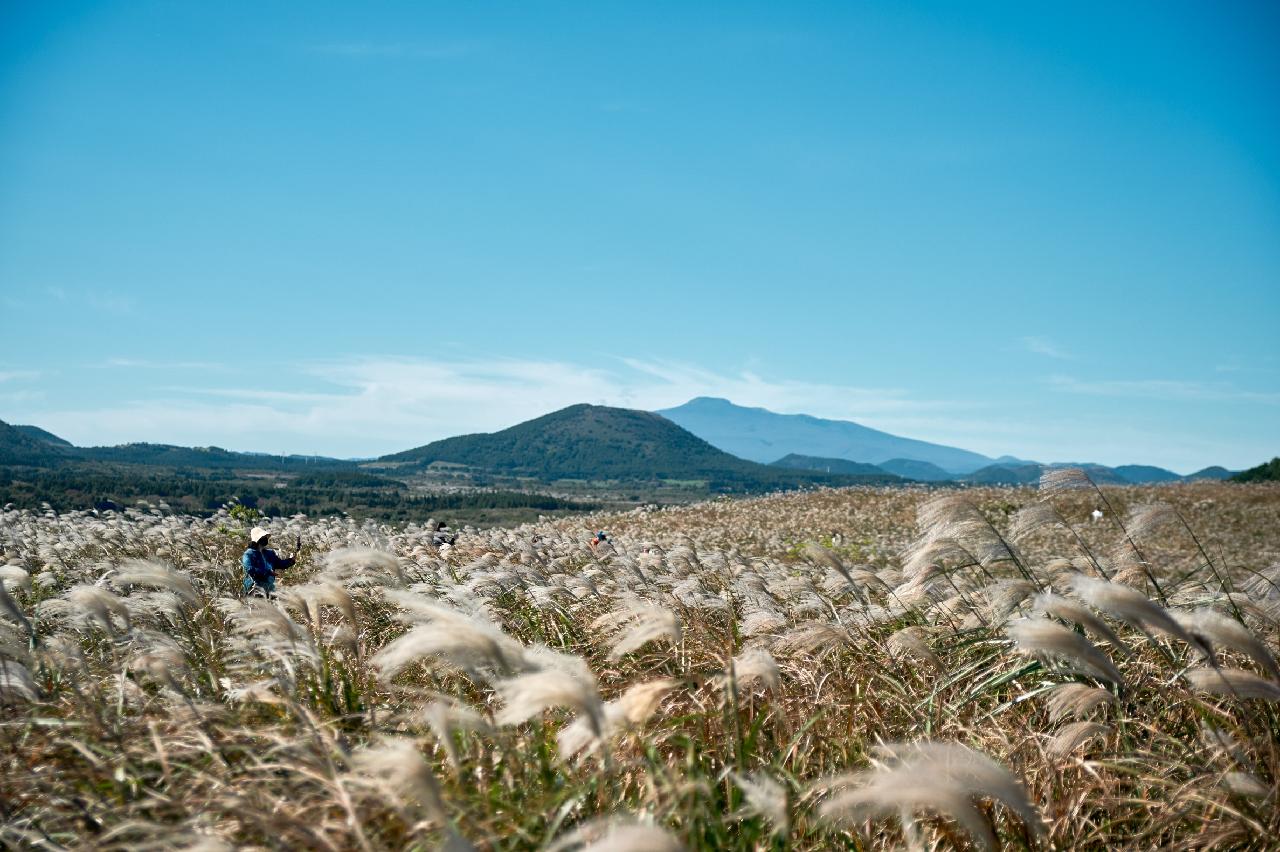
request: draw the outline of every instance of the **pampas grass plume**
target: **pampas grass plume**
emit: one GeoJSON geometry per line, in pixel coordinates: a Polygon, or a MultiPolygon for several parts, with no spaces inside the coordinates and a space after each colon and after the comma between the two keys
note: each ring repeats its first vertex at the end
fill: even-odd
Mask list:
{"type": "Polygon", "coordinates": [[[1057,722],[1069,716],[1080,717],[1102,704],[1115,703],[1116,699],[1112,693],[1104,688],[1078,683],[1066,683],[1051,690],[1045,700],[1051,722],[1057,722]]]}
{"type": "Polygon", "coordinates": [[[1280,701],[1280,684],[1267,680],[1247,671],[1231,668],[1205,668],[1192,668],[1185,672],[1184,676],[1196,691],[1245,699],[1258,699],[1275,702],[1280,701]]]}
{"type": "Polygon", "coordinates": [[[1064,726],[1051,740],[1047,750],[1049,754],[1059,758],[1066,757],[1087,743],[1097,738],[1109,735],[1111,731],[1110,726],[1088,721],[1079,721],[1064,726]]]}
{"type": "Polygon", "coordinates": [[[1012,622],[1007,629],[1008,634],[1014,641],[1019,650],[1029,654],[1049,656],[1065,662],[1072,670],[1111,681],[1123,687],[1124,678],[1109,658],[1079,634],[1056,622],[1047,619],[1029,618],[1012,622]]]}

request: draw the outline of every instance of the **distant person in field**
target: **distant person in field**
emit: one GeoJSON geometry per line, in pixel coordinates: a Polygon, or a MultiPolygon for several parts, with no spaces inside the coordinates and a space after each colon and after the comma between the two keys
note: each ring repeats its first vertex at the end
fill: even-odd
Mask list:
{"type": "Polygon", "coordinates": [[[438,548],[442,546],[452,546],[456,541],[457,535],[451,531],[446,523],[442,522],[433,522],[432,527],[432,542],[438,548]]]}
{"type": "Polygon", "coordinates": [[[611,543],[604,531],[598,531],[590,541],[590,545],[594,551],[601,554],[605,553],[612,552],[613,548],[611,543]]]}
{"type": "Polygon", "coordinates": [[[245,573],[243,588],[245,594],[256,594],[270,598],[274,596],[275,589],[276,571],[289,568],[295,564],[300,543],[300,537],[295,545],[295,556],[287,558],[282,557],[268,547],[270,532],[260,527],[254,527],[250,534],[250,545],[242,555],[242,566],[245,573]]]}

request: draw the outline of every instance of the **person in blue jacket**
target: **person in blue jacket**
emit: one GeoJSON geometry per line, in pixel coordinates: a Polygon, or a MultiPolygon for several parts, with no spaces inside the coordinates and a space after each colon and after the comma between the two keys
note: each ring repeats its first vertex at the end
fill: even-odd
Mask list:
{"type": "Polygon", "coordinates": [[[276,571],[289,568],[295,564],[297,556],[286,558],[267,548],[270,532],[260,527],[254,527],[249,535],[251,543],[242,556],[242,565],[245,573],[243,588],[245,594],[259,594],[269,598],[274,596],[275,588],[276,571]]]}

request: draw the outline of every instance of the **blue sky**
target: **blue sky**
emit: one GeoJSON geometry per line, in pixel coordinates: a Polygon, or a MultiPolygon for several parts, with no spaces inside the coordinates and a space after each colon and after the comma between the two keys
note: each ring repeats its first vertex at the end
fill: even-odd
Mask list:
{"type": "Polygon", "coordinates": [[[705,393],[783,411],[847,418],[909,436],[1037,459],[1156,463],[1184,472],[1207,465],[1250,466],[1280,451],[1280,53],[1280,13],[1273,4],[590,3],[450,4],[139,3],[4,3],[0,15],[0,420],[37,423],[81,444],[148,440],[269,451],[368,456],[467,431],[496,429],[579,400],[656,409],[705,393]]]}

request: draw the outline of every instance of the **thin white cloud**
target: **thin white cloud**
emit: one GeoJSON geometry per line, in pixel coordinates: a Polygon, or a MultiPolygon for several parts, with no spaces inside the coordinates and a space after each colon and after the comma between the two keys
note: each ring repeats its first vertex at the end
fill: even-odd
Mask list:
{"type": "Polygon", "coordinates": [[[1058,360],[1073,360],[1074,356],[1065,349],[1047,337],[1039,336],[1028,336],[1022,338],[1022,343],[1027,351],[1058,360]]]}
{"type": "MultiPolygon", "coordinates": [[[[231,449],[357,457],[385,454],[458,434],[493,431],[581,402],[652,410],[675,406],[697,396],[725,397],[740,405],[854,421],[899,435],[957,446],[994,456],[1006,453],[1049,461],[1147,462],[1186,472],[1213,463],[1238,466],[1267,448],[1240,439],[1213,441],[1163,428],[1158,452],[1152,447],[1150,428],[1117,424],[1114,417],[1074,417],[1068,422],[1024,413],[999,411],[974,403],[918,398],[902,389],[771,379],[756,370],[721,372],[681,363],[649,359],[617,358],[588,366],[565,362],[510,359],[464,360],[370,357],[340,361],[314,362],[279,370],[269,386],[222,386],[192,382],[147,391],[160,396],[96,408],[56,409],[44,397],[3,398],[9,421],[35,423],[78,444],[110,444],[141,440],[188,445],[220,445],[231,449]]],[[[1052,382],[1061,392],[1135,398],[1167,398],[1193,402],[1228,399],[1248,403],[1276,403],[1280,397],[1188,382],[1132,381],[1087,382],[1059,375],[1052,382]]]]}
{"type": "Polygon", "coordinates": [[[284,452],[322,452],[341,455],[371,455],[407,448],[457,434],[496,430],[580,402],[653,410],[678,405],[695,396],[722,396],[741,404],[779,411],[860,420],[874,426],[877,417],[918,415],[942,408],[942,403],[911,399],[904,391],[765,379],[750,370],[728,375],[679,363],[625,359],[591,367],[564,362],[509,359],[454,361],[374,357],[304,365],[294,377],[294,387],[256,388],[182,385],[157,389],[164,397],[94,410],[37,414],[41,421],[62,428],[73,442],[115,443],[142,440],[284,452]],[[301,390],[296,386],[306,383],[320,388],[301,390]]]}
{"type": "Polygon", "coordinates": [[[100,362],[88,365],[94,369],[187,369],[213,371],[221,371],[227,369],[225,365],[212,362],[196,361],[158,361],[121,357],[113,357],[100,362]]]}
{"type": "Polygon", "coordinates": [[[0,382],[21,381],[39,378],[41,375],[40,371],[32,370],[21,369],[17,370],[0,370],[0,382]]]}
{"type": "Polygon", "coordinates": [[[1080,380],[1066,375],[1055,375],[1050,378],[1049,383],[1055,389],[1070,393],[1098,396],[1136,398],[1169,401],[1206,401],[1280,404],[1280,393],[1239,389],[1232,386],[1195,381],[1154,379],[1136,380],[1080,380]]]}

